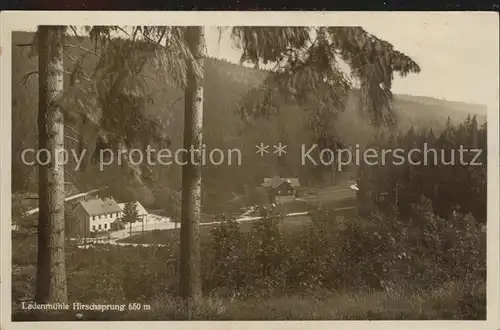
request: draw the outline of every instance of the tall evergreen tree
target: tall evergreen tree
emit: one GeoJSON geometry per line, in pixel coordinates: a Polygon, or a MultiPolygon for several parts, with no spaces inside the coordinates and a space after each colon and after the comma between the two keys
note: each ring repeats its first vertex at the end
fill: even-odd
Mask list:
{"type": "Polygon", "coordinates": [[[132,224],[142,219],[140,219],[136,203],[130,202],[126,202],[125,205],[123,212],[122,221],[124,223],[128,223],[129,225],[130,236],[132,236],[132,224]]]}
{"type": "Polygon", "coordinates": [[[200,268],[200,249],[199,230],[201,206],[201,155],[203,120],[203,110],[204,52],[205,44],[204,27],[198,26],[186,27],[185,34],[186,42],[193,56],[188,62],[187,85],[185,93],[184,146],[185,150],[197,149],[195,156],[186,157],[182,170],[182,197],[181,220],[181,254],[180,273],[181,293],[188,302],[198,303],[202,295],[200,268]]]}
{"type": "Polygon", "coordinates": [[[64,189],[64,167],[61,160],[56,161],[57,152],[64,149],[64,119],[60,104],[63,93],[63,39],[65,27],[53,26],[39,26],[37,33],[38,72],[39,82],[39,110],[38,114],[39,150],[47,149],[50,153],[49,158],[44,159],[42,163],[48,163],[39,167],[39,206],[38,241],[37,274],[35,300],[41,303],[56,302],[67,303],[67,285],[65,263],[64,189]]]}
{"type": "MultiPolygon", "coordinates": [[[[35,301],[40,302],[67,302],[67,291],[65,265],[64,191],[65,177],[62,162],[55,162],[56,151],[64,149],[64,128],[67,122],[89,122],[95,124],[97,128],[95,135],[101,137],[105,140],[111,139],[120,143],[148,139],[165,140],[157,121],[147,121],[142,110],[148,95],[141,94],[141,84],[135,79],[145,62],[153,60],[161,66],[171,68],[168,72],[175,82],[184,79],[182,56],[176,55],[184,50],[180,42],[167,51],[168,42],[164,45],[159,45],[162,38],[167,35],[174,40],[173,33],[166,28],[151,29],[136,27],[133,31],[142,31],[143,40],[127,42],[117,41],[111,37],[112,32],[121,28],[112,26],[98,26],[86,29],[90,36],[96,40],[96,52],[85,49],[100,59],[92,77],[82,70],[82,64],[65,51],[65,47],[74,46],[64,44],[67,26],[39,26],[33,43],[34,49],[38,56],[38,72],[39,104],[38,119],[39,149],[47,149],[50,153],[50,159],[41,159],[48,164],[39,166],[39,208],[37,274],[35,301]],[[116,100],[120,100],[134,110],[135,122],[144,124],[121,126],[117,125],[119,117],[127,113],[114,112],[117,108],[116,100]],[[63,60],[64,54],[75,63],[74,69],[71,73],[64,71],[63,60]],[[64,75],[69,73],[69,88],[63,88],[64,75]],[[150,40],[152,35],[161,36],[157,41],[150,40]],[[135,132],[134,127],[144,127],[139,132],[135,132]],[[102,54],[97,53],[97,49],[103,50],[102,54]]],[[[126,163],[140,182],[142,178],[140,169],[126,163]]]]}
{"type": "Polygon", "coordinates": [[[477,148],[478,144],[478,124],[476,115],[474,115],[471,122],[470,128],[470,132],[469,147],[472,148],[477,148]]]}

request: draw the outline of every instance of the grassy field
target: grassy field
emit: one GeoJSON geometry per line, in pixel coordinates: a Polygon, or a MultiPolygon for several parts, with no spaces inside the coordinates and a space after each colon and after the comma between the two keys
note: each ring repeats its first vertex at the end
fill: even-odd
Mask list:
{"type": "MultiPolygon", "coordinates": [[[[361,290],[354,292],[334,292],[322,291],[292,295],[287,295],[265,299],[241,299],[228,300],[213,298],[207,298],[196,314],[195,319],[204,320],[401,320],[484,319],[487,307],[481,303],[480,297],[486,295],[486,287],[484,283],[476,284],[471,290],[479,299],[475,302],[464,301],[464,289],[460,284],[450,283],[441,289],[410,293],[397,290],[385,292],[366,290],[361,290]],[[479,308],[473,303],[479,303],[479,308]]],[[[187,315],[180,302],[171,298],[167,300],[159,299],[152,302],[153,313],[131,313],[124,315],[123,319],[138,320],[146,318],[156,320],[187,320],[187,315]]]]}

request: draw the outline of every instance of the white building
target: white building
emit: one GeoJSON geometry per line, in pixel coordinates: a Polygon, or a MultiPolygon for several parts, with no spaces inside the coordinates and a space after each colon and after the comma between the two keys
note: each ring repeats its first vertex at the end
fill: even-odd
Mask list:
{"type": "Polygon", "coordinates": [[[93,232],[106,231],[111,229],[111,224],[121,217],[122,210],[112,196],[103,199],[97,198],[90,198],[79,202],[76,206],[75,211],[79,221],[80,234],[85,235],[93,232]]]}

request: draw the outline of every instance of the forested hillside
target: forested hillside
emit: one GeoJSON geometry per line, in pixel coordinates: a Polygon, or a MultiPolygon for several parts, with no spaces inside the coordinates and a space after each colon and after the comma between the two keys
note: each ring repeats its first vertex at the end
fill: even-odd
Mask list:
{"type": "MultiPolygon", "coordinates": [[[[312,175],[310,169],[300,165],[300,145],[311,143],[312,136],[307,126],[307,113],[297,106],[284,106],[276,117],[252,124],[244,123],[237,112],[239,102],[252,88],[260,85],[266,76],[266,71],[248,68],[217,59],[210,58],[205,61],[205,89],[204,142],[209,150],[215,148],[223,150],[238,148],[242,154],[242,166],[233,165],[211,166],[204,167],[205,198],[209,198],[213,206],[225,201],[235,192],[243,192],[246,186],[253,186],[261,182],[263,177],[278,174],[307,178],[312,175]],[[270,144],[281,142],[288,145],[286,158],[255,156],[255,145],[261,143],[270,144]]],[[[153,204],[155,200],[165,195],[165,187],[177,190],[180,184],[180,167],[175,165],[153,167],[147,189],[132,187],[128,180],[121,180],[128,174],[110,165],[100,172],[97,164],[93,164],[91,158],[96,145],[97,131],[93,124],[67,120],[66,125],[66,148],[78,150],[84,145],[87,149],[83,170],[73,172],[74,166],[66,167],[67,181],[74,183],[80,190],[98,187],[104,185],[119,187],[108,192],[122,199],[138,198],[147,204],[153,204]]],[[[26,148],[36,148],[37,134],[37,96],[36,57],[30,57],[30,47],[22,46],[32,42],[33,33],[18,32],[13,34],[13,67],[12,80],[13,86],[24,84],[24,88],[13,88],[12,142],[13,154],[13,191],[27,191],[30,176],[34,176],[33,168],[23,165],[20,160],[20,152],[26,148]]],[[[149,91],[150,101],[146,106],[148,114],[162,123],[171,142],[170,149],[176,149],[182,146],[183,116],[184,103],[182,91],[171,86],[165,73],[150,65],[142,74],[149,91]]],[[[410,96],[396,96],[394,102],[401,129],[406,129],[410,126],[435,127],[437,132],[448,117],[455,122],[460,122],[470,113],[479,113],[478,122],[484,121],[484,107],[410,96]]],[[[67,74],[65,86],[68,90],[71,79],[87,80],[86,75],[91,75],[98,60],[93,52],[94,46],[90,40],[71,37],[65,43],[74,45],[64,59],[67,74]],[[76,63],[82,63],[81,69],[74,71],[76,63]]],[[[372,138],[372,129],[357,118],[356,109],[358,100],[357,91],[353,90],[346,111],[338,117],[336,136],[346,144],[364,143],[372,138]]]]}

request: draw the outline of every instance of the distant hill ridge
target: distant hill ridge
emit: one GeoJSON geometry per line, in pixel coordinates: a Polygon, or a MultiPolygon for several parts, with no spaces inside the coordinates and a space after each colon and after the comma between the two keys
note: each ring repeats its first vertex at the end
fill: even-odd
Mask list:
{"type": "MultiPolygon", "coordinates": [[[[434,119],[438,120],[445,119],[449,117],[454,121],[462,121],[469,114],[477,114],[480,122],[484,122],[486,119],[487,108],[485,105],[471,104],[455,101],[443,100],[425,96],[418,96],[399,94],[394,94],[394,107],[398,113],[414,121],[434,119]]],[[[257,86],[262,82],[270,71],[260,68],[258,69],[245,66],[222,59],[211,57],[206,58],[207,69],[228,79],[222,80],[224,84],[227,82],[227,91],[231,90],[234,83],[245,85],[249,88],[257,86]]],[[[13,32],[12,39],[13,48],[18,44],[27,44],[33,39],[34,33],[30,32],[13,32]]],[[[67,40],[71,43],[82,43],[87,47],[93,47],[93,43],[90,39],[86,37],[79,40],[75,37],[70,36],[67,40]]],[[[37,60],[27,60],[34,64],[37,60]]],[[[210,85],[210,79],[204,80],[210,85]]],[[[29,51],[21,52],[27,55],[29,51]]],[[[353,95],[358,91],[353,90],[353,95]]],[[[29,64],[26,71],[29,72],[29,64]]]]}
{"type": "Polygon", "coordinates": [[[461,102],[457,101],[441,99],[436,98],[427,96],[420,96],[404,94],[396,94],[394,98],[400,101],[415,102],[423,105],[438,106],[442,106],[458,111],[466,113],[473,113],[480,116],[487,116],[487,106],[482,104],[461,102]]]}
{"type": "MultiPolygon", "coordinates": [[[[406,94],[394,94],[394,99],[398,101],[413,102],[424,105],[437,106],[448,108],[467,113],[472,113],[485,116],[487,112],[487,108],[486,105],[441,99],[428,96],[422,96],[406,94]]],[[[271,71],[266,69],[260,68],[258,69],[244,66],[240,64],[228,61],[229,60],[208,56],[207,60],[216,62],[220,65],[220,69],[224,69],[224,66],[229,67],[232,69],[238,69],[244,72],[253,73],[257,71],[262,73],[263,77],[271,71]]]]}

